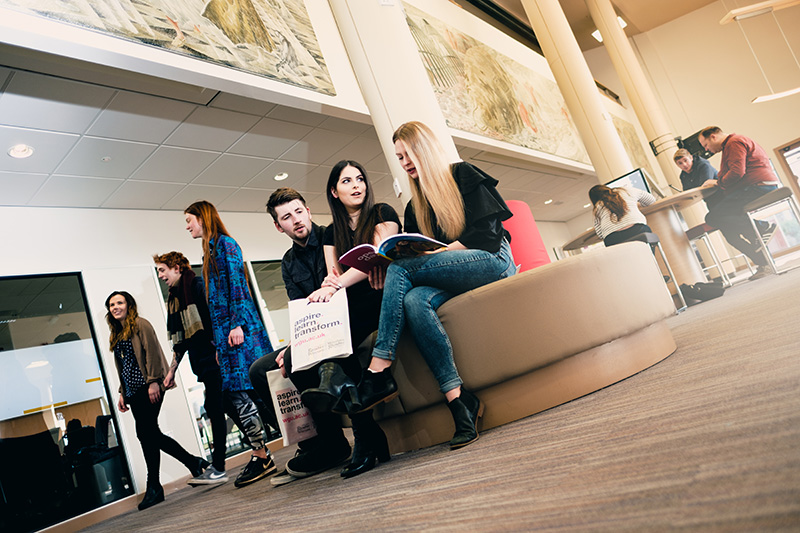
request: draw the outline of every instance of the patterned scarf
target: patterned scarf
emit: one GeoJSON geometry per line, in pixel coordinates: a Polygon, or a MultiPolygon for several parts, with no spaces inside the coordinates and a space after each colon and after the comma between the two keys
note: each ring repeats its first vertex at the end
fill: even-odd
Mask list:
{"type": "Polygon", "coordinates": [[[196,275],[191,269],[187,269],[181,275],[179,282],[169,289],[167,325],[172,345],[175,346],[190,338],[198,332],[203,330],[203,324],[193,294],[192,285],[196,275]]]}

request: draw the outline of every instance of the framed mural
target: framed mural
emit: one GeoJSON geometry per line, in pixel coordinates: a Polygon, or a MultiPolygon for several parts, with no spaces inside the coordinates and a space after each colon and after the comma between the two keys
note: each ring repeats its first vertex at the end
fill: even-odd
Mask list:
{"type": "Polygon", "coordinates": [[[626,151],[634,168],[645,168],[653,179],[660,180],[659,175],[654,172],[645,152],[641,141],[633,124],[613,114],[611,114],[613,124],[626,151]]]}
{"type": "Polygon", "coordinates": [[[0,6],[96,31],[255,74],[329,95],[335,95],[335,90],[303,0],[0,0],[0,6]]]}
{"type": "Polygon", "coordinates": [[[552,79],[540,74],[500,53],[474,37],[467,35],[409,4],[403,3],[407,21],[447,124],[451,127],[583,163],[591,163],[557,85],[552,79]]]}

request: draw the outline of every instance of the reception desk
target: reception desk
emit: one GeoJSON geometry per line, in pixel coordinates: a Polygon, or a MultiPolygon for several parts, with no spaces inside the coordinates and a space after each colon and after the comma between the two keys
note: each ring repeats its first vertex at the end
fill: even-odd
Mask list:
{"type": "MultiPolygon", "coordinates": [[[[640,208],[653,232],[658,235],[678,284],[692,284],[706,281],[706,277],[698,260],[686,236],[677,213],[681,209],[688,207],[717,192],[716,188],[694,188],[659,200],[653,204],[640,208]]],[[[565,251],[578,250],[584,247],[601,242],[593,228],[584,232],[562,247],[565,251]]]]}

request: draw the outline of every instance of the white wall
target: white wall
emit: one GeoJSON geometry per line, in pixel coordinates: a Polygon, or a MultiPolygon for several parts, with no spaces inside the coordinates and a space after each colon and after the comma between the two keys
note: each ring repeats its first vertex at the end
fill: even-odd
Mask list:
{"type": "MultiPolygon", "coordinates": [[[[774,148],[800,137],[796,122],[800,111],[800,95],[760,104],[749,103],[754,97],[770,93],[764,77],[748,45],[749,40],[775,92],[800,86],[800,68],[792,57],[789,47],[800,57],[800,5],[766,15],[721,26],[718,22],[728,10],[722,2],[715,2],[682,17],[631,39],[647,75],[675,134],[685,138],[708,125],[717,125],[729,133],[736,132],[752,138],[764,147],[771,157],[782,179],[787,178],[775,159],[774,148]],[[788,47],[781,34],[782,29],[788,40],[788,47]]],[[[596,80],[619,94],[627,105],[627,97],[604,48],[600,47],[584,54],[596,80]]],[[[715,166],[719,166],[719,155],[710,160],[715,166]]]]}

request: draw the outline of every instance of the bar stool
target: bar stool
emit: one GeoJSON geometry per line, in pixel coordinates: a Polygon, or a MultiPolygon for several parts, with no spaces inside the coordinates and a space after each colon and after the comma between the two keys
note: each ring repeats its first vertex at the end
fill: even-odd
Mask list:
{"type": "Polygon", "coordinates": [[[712,258],[715,263],[702,269],[704,273],[712,269],[716,268],[725,287],[731,286],[732,282],[723,267],[723,263],[733,261],[738,258],[743,258],[745,263],[750,271],[751,275],[756,273],[745,255],[740,253],[730,258],[723,260],[720,259],[712,245],[709,237],[709,233],[720,230],[706,223],[702,223],[687,230],[686,233],[687,239],[693,244],[695,240],[700,240],[704,243],[712,258]]]}
{"type": "Polygon", "coordinates": [[[661,246],[660,240],[656,234],[651,232],[644,232],[631,237],[623,242],[630,242],[639,241],[648,244],[653,252],[657,249],[659,252],[662,260],[667,269],[669,276],[669,280],[673,283],[682,306],[679,308],[676,307],[676,312],[681,312],[687,308],[687,304],[673,273],[661,246]]]}
{"type": "Polygon", "coordinates": [[[790,269],[789,268],[779,271],[776,266],[774,259],[758,229],[755,222],[758,218],[756,215],[760,212],[783,202],[787,202],[788,206],[792,211],[799,224],[800,222],[800,211],[792,195],[792,191],[787,187],[780,187],[763,195],[757,199],[745,205],[744,209],[758,238],[765,256],[769,264],[775,273],[783,272],[790,269]]]}

